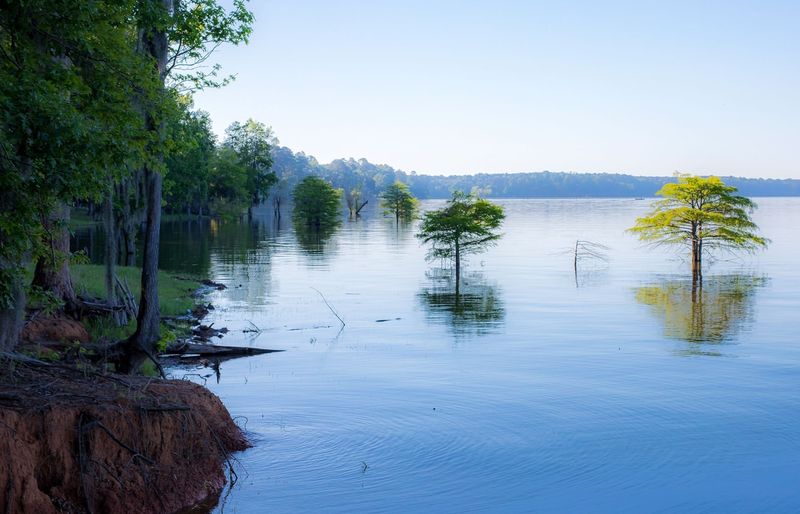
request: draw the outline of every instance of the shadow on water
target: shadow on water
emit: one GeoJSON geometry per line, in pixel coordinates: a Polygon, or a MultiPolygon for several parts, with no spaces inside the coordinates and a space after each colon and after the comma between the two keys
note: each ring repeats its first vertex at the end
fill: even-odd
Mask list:
{"type": "Polygon", "coordinates": [[[437,269],[427,275],[434,283],[434,286],[422,288],[417,297],[424,308],[428,322],[447,324],[455,335],[483,335],[497,332],[505,320],[506,312],[500,289],[487,283],[480,274],[476,273],[463,276],[459,295],[455,293],[450,270],[437,269]]]}
{"type": "Polygon", "coordinates": [[[690,280],[673,280],[641,287],[635,289],[635,297],[638,302],[649,307],[652,314],[664,323],[664,336],[689,342],[690,346],[680,353],[687,355],[722,355],[713,346],[731,344],[732,340],[754,320],[755,292],[768,281],[765,277],[742,274],[716,276],[704,279],[702,282],[690,280]]]}

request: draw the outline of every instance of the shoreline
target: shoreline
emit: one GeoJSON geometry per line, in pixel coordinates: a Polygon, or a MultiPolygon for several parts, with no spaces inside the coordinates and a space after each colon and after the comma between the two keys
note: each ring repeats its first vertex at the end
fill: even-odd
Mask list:
{"type": "Polygon", "coordinates": [[[110,374],[88,373],[68,366],[5,356],[0,383],[0,447],[7,463],[0,468],[0,502],[6,512],[27,513],[90,512],[124,513],[135,512],[175,512],[214,500],[227,485],[226,471],[235,478],[229,460],[231,453],[249,448],[250,444],[219,398],[202,386],[185,380],[168,380],[110,374]]]}
{"type": "MultiPolygon", "coordinates": [[[[25,514],[67,512],[147,513],[180,512],[201,505],[212,509],[229,480],[236,481],[229,455],[251,447],[242,429],[235,423],[222,401],[205,387],[187,380],[167,379],[102,372],[83,358],[73,339],[76,334],[89,337],[81,322],[63,317],[36,317],[25,324],[37,327],[39,340],[29,340],[18,348],[38,358],[19,353],[0,354],[0,450],[5,457],[5,465],[0,465],[0,505],[5,511],[25,514]]],[[[196,306],[179,318],[193,329],[179,342],[196,352],[200,346],[217,352],[217,360],[228,356],[230,347],[208,344],[207,327],[199,323],[213,306],[203,300],[211,291],[225,288],[221,285],[203,279],[192,293],[196,306]],[[201,345],[193,343],[194,338],[205,339],[201,345]]],[[[83,340],[81,348],[93,348],[98,353],[102,346],[83,340]]],[[[248,349],[231,357],[267,352],[248,349]]]]}

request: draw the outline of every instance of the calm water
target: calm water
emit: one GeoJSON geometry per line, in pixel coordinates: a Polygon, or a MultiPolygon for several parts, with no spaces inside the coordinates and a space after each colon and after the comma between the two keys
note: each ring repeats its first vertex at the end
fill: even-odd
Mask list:
{"type": "Polygon", "coordinates": [[[212,295],[214,324],[232,329],[223,342],[287,351],[222,363],[219,383],[207,368],[195,369],[247,430],[255,448],[238,455],[239,480],[218,512],[473,512],[477,511],[596,512],[800,512],[800,344],[796,335],[800,310],[800,274],[798,270],[800,199],[762,199],[756,219],[773,245],[758,256],[717,262],[707,270],[703,290],[692,292],[687,263],[670,253],[645,249],[623,231],[648,207],[648,200],[502,200],[507,210],[506,236],[495,249],[469,260],[464,297],[455,302],[443,272],[428,262],[410,227],[400,227],[372,212],[360,221],[347,223],[323,245],[297,238],[289,226],[263,217],[250,225],[178,223],[165,227],[165,268],[205,272],[230,288],[212,295]],[[607,263],[587,259],[575,274],[569,249],[579,237],[609,246],[607,263]],[[343,330],[314,288],[319,290],[347,323],[343,330]]]}

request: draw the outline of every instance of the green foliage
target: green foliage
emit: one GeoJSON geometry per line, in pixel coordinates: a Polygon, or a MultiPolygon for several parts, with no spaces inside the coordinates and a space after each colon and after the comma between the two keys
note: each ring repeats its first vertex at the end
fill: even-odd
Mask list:
{"type": "Polygon", "coordinates": [[[295,187],[292,195],[294,204],[293,217],[294,223],[308,229],[323,230],[337,227],[341,222],[341,199],[343,193],[341,189],[336,189],[328,182],[320,178],[311,176],[304,179],[295,187]]]}
{"type": "Polygon", "coordinates": [[[168,346],[176,341],[178,336],[173,330],[167,327],[162,324],[160,332],[160,338],[156,345],[156,348],[159,353],[165,352],[168,346]]]}
{"type": "Polygon", "coordinates": [[[268,195],[270,188],[278,181],[275,173],[271,171],[273,161],[271,153],[271,148],[277,145],[277,140],[272,132],[272,129],[259,122],[249,119],[244,123],[235,122],[226,129],[225,146],[235,151],[238,156],[241,165],[245,167],[247,171],[246,189],[252,204],[257,205],[268,195]]]}
{"type": "Polygon", "coordinates": [[[221,147],[214,155],[210,165],[209,174],[208,192],[211,200],[212,214],[225,218],[235,218],[243,213],[249,203],[249,196],[247,186],[248,175],[247,170],[241,163],[239,157],[235,151],[228,147],[221,147]]]}
{"type": "Polygon", "coordinates": [[[69,257],[69,261],[71,265],[86,264],[90,264],[91,260],[85,248],[71,253],[69,257]]]}
{"type": "Polygon", "coordinates": [[[210,170],[215,151],[215,137],[211,128],[211,121],[208,113],[201,111],[192,111],[188,97],[182,97],[180,114],[168,125],[168,138],[177,143],[166,159],[165,192],[167,200],[166,207],[175,212],[199,211],[208,205],[210,170]]]}
{"type": "Polygon", "coordinates": [[[635,226],[628,230],[643,241],[657,245],[682,245],[690,248],[698,267],[704,252],[719,250],[733,251],[737,250],[754,251],[767,245],[768,240],[755,234],[757,227],[749,217],[756,206],[750,199],[736,194],[737,188],[724,184],[720,178],[712,176],[707,178],[685,175],[679,175],[676,183],[669,183],[656,193],[664,199],[655,202],[650,212],[637,220],[635,226]]]}
{"type": "Polygon", "coordinates": [[[419,203],[417,199],[411,194],[407,185],[399,181],[396,181],[384,191],[381,196],[381,206],[384,210],[384,213],[394,215],[397,221],[402,219],[407,221],[415,218],[419,203]]]}
{"type": "Polygon", "coordinates": [[[45,314],[49,315],[54,313],[63,307],[63,301],[50,291],[45,290],[40,287],[31,285],[28,289],[27,296],[28,305],[31,307],[41,311],[45,314]]]}
{"type": "Polygon", "coordinates": [[[89,317],[82,321],[86,329],[93,341],[119,341],[128,338],[135,330],[135,320],[130,320],[128,324],[120,326],[110,317],[89,317]]]}
{"type": "Polygon", "coordinates": [[[254,16],[246,7],[247,0],[233,0],[231,9],[227,11],[214,0],[184,0],[175,3],[178,7],[170,19],[163,22],[169,27],[167,34],[171,49],[166,71],[171,87],[182,90],[196,90],[211,87],[221,87],[230,82],[232,77],[219,77],[220,66],[199,67],[220,43],[228,43],[236,45],[247,42],[252,30],[254,16]]]}
{"type": "MultiPolygon", "coordinates": [[[[312,156],[283,147],[273,149],[274,168],[281,182],[286,182],[288,190],[307,175],[315,175],[328,180],[336,187],[341,187],[348,191],[359,188],[365,198],[374,198],[395,181],[400,181],[408,185],[412,194],[421,199],[448,199],[455,190],[476,192],[481,197],[489,196],[488,190],[493,198],[572,198],[595,197],[617,198],[651,197],[670,178],[666,177],[647,177],[607,173],[573,173],[557,172],[501,173],[444,176],[440,175],[426,175],[403,171],[384,164],[374,164],[364,159],[338,159],[326,164],[320,163],[312,156]]],[[[725,177],[726,184],[737,186],[741,192],[749,196],[800,196],[800,179],[756,179],[725,177]]]]}
{"type": "Polygon", "coordinates": [[[472,254],[482,252],[494,244],[502,235],[497,232],[505,217],[503,208],[484,199],[457,191],[444,208],[425,213],[417,237],[427,244],[432,244],[428,254],[429,259],[459,259],[461,254],[472,254]]]}
{"type": "Polygon", "coordinates": [[[139,161],[148,142],[140,117],[129,100],[135,89],[145,96],[150,96],[153,75],[144,61],[136,55],[130,31],[126,31],[134,5],[133,0],[120,2],[67,0],[55,6],[51,1],[6,1],[0,12],[0,265],[3,269],[0,285],[0,298],[9,298],[9,285],[19,280],[26,256],[40,254],[41,222],[57,202],[85,198],[98,198],[107,177],[124,173],[124,164],[139,161]]]}

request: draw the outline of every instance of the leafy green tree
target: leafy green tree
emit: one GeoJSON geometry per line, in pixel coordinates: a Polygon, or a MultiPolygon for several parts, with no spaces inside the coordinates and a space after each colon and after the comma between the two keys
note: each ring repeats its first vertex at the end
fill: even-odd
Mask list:
{"type": "Polygon", "coordinates": [[[481,253],[495,243],[503,235],[497,232],[505,217],[503,208],[477,196],[456,191],[444,208],[425,213],[417,237],[427,244],[432,244],[428,254],[428,259],[450,259],[455,262],[456,293],[459,293],[462,255],[481,253]]]}
{"type": "Polygon", "coordinates": [[[249,199],[247,184],[247,170],[242,164],[235,151],[227,147],[222,147],[214,155],[210,163],[208,188],[210,200],[210,208],[212,215],[228,218],[236,218],[243,214],[248,205],[249,199]]]}
{"type": "Polygon", "coordinates": [[[210,87],[223,85],[214,78],[218,67],[207,73],[197,66],[207,60],[216,47],[224,43],[239,44],[247,41],[252,29],[253,16],[246,8],[243,0],[235,0],[228,12],[214,0],[137,0],[135,18],[137,39],[135,47],[137,52],[151,64],[150,82],[156,92],[156,102],[138,95],[131,99],[139,109],[149,136],[145,164],[140,171],[147,201],[143,247],[141,287],[136,329],[125,345],[126,360],[120,366],[123,371],[135,372],[147,358],[152,359],[159,339],[160,315],[157,284],[162,193],[162,174],[168,144],[164,111],[169,107],[177,89],[210,87]]]}
{"type": "Polygon", "coordinates": [[[330,183],[318,177],[310,176],[304,179],[295,187],[292,195],[294,205],[293,222],[305,228],[317,230],[333,228],[341,224],[341,208],[342,190],[334,188],[330,183]]]}
{"type": "Polygon", "coordinates": [[[199,215],[208,206],[209,194],[208,190],[210,166],[215,154],[215,137],[211,128],[211,121],[208,113],[201,111],[191,111],[188,97],[184,97],[182,104],[182,113],[168,126],[169,138],[176,143],[177,148],[173,149],[166,159],[165,189],[167,201],[166,206],[173,212],[182,212],[188,214],[195,212],[199,215]]]}
{"type": "Polygon", "coordinates": [[[251,199],[251,205],[258,205],[268,194],[270,189],[278,180],[276,175],[271,169],[273,163],[272,148],[278,144],[271,128],[252,119],[248,119],[245,123],[234,122],[226,130],[226,137],[224,145],[236,151],[242,164],[248,169],[247,184],[247,189],[251,199]]]}
{"type": "Polygon", "coordinates": [[[109,177],[118,177],[126,163],[134,162],[143,148],[144,130],[129,100],[134,89],[148,92],[148,84],[131,79],[146,74],[145,64],[135,53],[128,27],[133,1],[111,2],[107,1],[87,2],[68,0],[57,4],[43,0],[24,1],[13,0],[4,3],[0,11],[0,349],[10,349],[16,344],[25,303],[23,272],[33,257],[37,260],[39,285],[61,296],[70,294],[67,235],[68,203],[76,199],[95,198],[102,193],[109,177]]]}
{"type": "Polygon", "coordinates": [[[394,214],[397,223],[402,219],[407,220],[413,219],[416,214],[418,208],[419,202],[411,193],[407,185],[399,181],[396,181],[384,191],[381,196],[381,204],[386,214],[394,214]]]}
{"type": "Polygon", "coordinates": [[[665,185],[656,193],[664,198],[656,202],[648,214],[638,219],[630,231],[642,240],[655,245],[680,245],[690,249],[693,276],[696,280],[702,277],[702,258],[705,253],[716,250],[733,251],[737,250],[754,251],[767,245],[768,240],[756,234],[757,227],[749,216],[756,206],[750,199],[736,194],[737,188],[724,184],[720,178],[713,176],[706,178],[681,174],[676,182],[665,185]]]}

